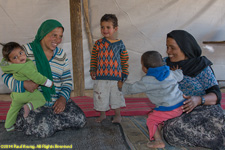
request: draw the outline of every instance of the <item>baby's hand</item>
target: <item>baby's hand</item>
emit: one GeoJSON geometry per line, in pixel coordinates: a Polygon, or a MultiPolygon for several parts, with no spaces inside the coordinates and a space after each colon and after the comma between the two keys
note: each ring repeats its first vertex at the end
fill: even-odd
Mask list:
{"type": "Polygon", "coordinates": [[[52,81],[49,79],[47,79],[44,85],[44,86],[52,88],[53,84],[54,84],[53,81],[52,81]]]}
{"type": "Polygon", "coordinates": [[[97,79],[96,78],[96,72],[92,72],[94,71],[90,72],[90,75],[93,80],[97,79]]]}
{"type": "Polygon", "coordinates": [[[181,69],[181,67],[179,68],[178,64],[176,67],[174,66],[170,68],[170,69],[174,71],[180,69],[181,69]]]}
{"type": "Polygon", "coordinates": [[[52,88],[54,84],[52,81],[52,84],[50,88],[52,88]]]}
{"type": "Polygon", "coordinates": [[[118,83],[117,83],[119,91],[122,91],[123,82],[122,81],[118,81],[118,83]]]}

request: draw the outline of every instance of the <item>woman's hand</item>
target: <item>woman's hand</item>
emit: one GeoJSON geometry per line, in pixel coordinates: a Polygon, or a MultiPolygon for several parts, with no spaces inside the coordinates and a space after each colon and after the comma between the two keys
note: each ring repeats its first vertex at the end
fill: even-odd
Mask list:
{"type": "Polygon", "coordinates": [[[183,95],[184,98],[187,99],[183,104],[182,108],[183,112],[189,113],[197,106],[201,104],[201,97],[199,96],[189,96],[183,95]]]}
{"type": "Polygon", "coordinates": [[[57,100],[53,106],[54,110],[54,113],[58,114],[59,113],[63,112],[65,110],[66,102],[66,98],[62,96],[58,99],[57,100]]]}
{"type": "Polygon", "coordinates": [[[33,82],[34,81],[27,80],[25,81],[24,82],[24,88],[28,91],[32,93],[33,91],[34,93],[34,90],[38,88],[39,85],[33,82]]]}

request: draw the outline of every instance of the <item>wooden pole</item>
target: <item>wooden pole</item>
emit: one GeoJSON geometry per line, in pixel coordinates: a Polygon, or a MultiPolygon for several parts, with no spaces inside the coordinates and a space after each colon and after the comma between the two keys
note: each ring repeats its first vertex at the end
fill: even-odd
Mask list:
{"type": "Polygon", "coordinates": [[[203,41],[203,44],[225,44],[225,41],[203,41]]]}
{"type": "Polygon", "coordinates": [[[93,46],[93,40],[90,27],[90,25],[89,13],[88,9],[89,9],[88,0],[83,0],[83,8],[84,12],[83,10],[84,14],[85,22],[84,21],[87,36],[88,38],[88,43],[90,54],[91,54],[93,46]]]}
{"type": "Polygon", "coordinates": [[[74,91],[74,95],[77,96],[84,96],[84,73],[83,56],[83,52],[82,33],[81,12],[81,0],[70,0],[70,13],[71,31],[71,39],[72,51],[73,69],[73,75],[74,91]]]}

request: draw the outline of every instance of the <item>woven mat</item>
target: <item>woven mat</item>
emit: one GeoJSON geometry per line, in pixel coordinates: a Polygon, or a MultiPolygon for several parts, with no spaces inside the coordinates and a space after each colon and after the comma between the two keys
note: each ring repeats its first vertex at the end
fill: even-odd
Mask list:
{"type": "Polygon", "coordinates": [[[120,124],[111,124],[111,118],[107,117],[108,118],[101,123],[96,123],[94,118],[87,118],[87,124],[84,128],[80,129],[68,129],[64,131],[60,131],[56,133],[51,137],[45,138],[36,138],[32,136],[24,136],[22,132],[16,131],[10,132],[6,132],[4,127],[4,123],[0,123],[0,143],[1,147],[0,149],[4,149],[4,148],[12,150],[14,149],[19,150],[29,150],[33,149],[42,150],[48,149],[73,150],[131,150],[125,139],[122,128],[120,124]],[[66,145],[68,147],[62,147],[66,145]]]}
{"type": "MultiPolygon", "coordinates": [[[[150,102],[148,98],[125,98],[126,102],[126,107],[121,108],[121,115],[124,116],[139,116],[148,114],[155,106],[155,105],[150,102]]],[[[85,96],[80,97],[80,96],[76,97],[71,97],[71,98],[84,112],[87,118],[88,117],[95,117],[100,115],[100,113],[94,110],[93,107],[94,107],[93,102],[93,98],[85,96]]],[[[3,122],[6,118],[7,113],[9,109],[11,102],[9,101],[0,101],[0,122],[3,122]]],[[[114,111],[112,110],[108,111],[105,113],[109,116],[114,115],[114,111]]]]}
{"type": "MultiPolygon", "coordinates": [[[[149,140],[149,135],[146,123],[147,116],[124,116],[121,124],[123,128],[126,139],[132,150],[162,150],[162,149],[152,149],[147,147],[147,143],[149,140]]],[[[166,143],[166,147],[163,150],[209,150],[209,149],[197,147],[194,148],[190,147],[189,148],[183,147],[175,147],[171,146],[164,141],[166,143]]]]}
{"type": "MultiPolygon", "coordinates": [[[[125,98],[126,103],[126,107],[122,108],[121,109],[121,115],[124,116],[141,116],[146,115],[156,106],[150,102],[148,98],[125,98]]],[[[77,97],[71,97],[71,98],[84,112],[87,118],[88,117],[95,117],[100,115],[99,112],[95,111],[93,108],[93,98],[85,96],[79,96],[77,97]]],[[[7,101],[0,101],[0,122],[4,121],[6,119],[6,115],[10,106],[11,102],[7,101]]],[[[222,97],[221,104],[222,108],[225,109],[225,93],[222,93],[222,97]]],[[[106,115],[110,115],[108,116],[114,115],[114,111],[113,110],[109,110],[111,111],[106,112],[106,115]]]]}
{"type": "MultiPolygon", "coordinates": [[[[150,102],[148,98],[125,98],[126,106],[121,108],[121,115],[124,116],[139,116],[148,114],[155,106],[155,105],[150,102]]],[[[93,102],[93,98],[85,96],[81,97],[77,96],[79,97],[73,97],[71,98],[84,112],[87,118],[88,117],[93,117],[101,115],[99,113],[93,109],[94,105],[93,102]]],[[[108,116],[114,115],[114,111],[112,110],[110,110],[106,112],[106,115],[110,115],[108,116]]]]}

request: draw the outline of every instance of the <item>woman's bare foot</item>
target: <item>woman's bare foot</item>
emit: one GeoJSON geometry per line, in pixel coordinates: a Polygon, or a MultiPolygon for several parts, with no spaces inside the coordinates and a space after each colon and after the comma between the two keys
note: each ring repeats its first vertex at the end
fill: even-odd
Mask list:
{"type": "Polygon", "coordinates": [[[23,115],[25,119],[29,114],[30,112],[30,109],[28,105],[26,104],[23,106],[24,110],[24,114],[23,115]]]}
{"type": "Polygon", "coordinates": [[[164,148],[165,147],[165,143],[161,140],[154,140],[156,141],[149,142],[147,143],[147,147],[152,148],[164,148]]]}
{"type": "Polygon", "coordinates": [[[121,123],[122,117],[120,116],[114,116],[113,121],[112,119],[112,123],[121,123]]]}

